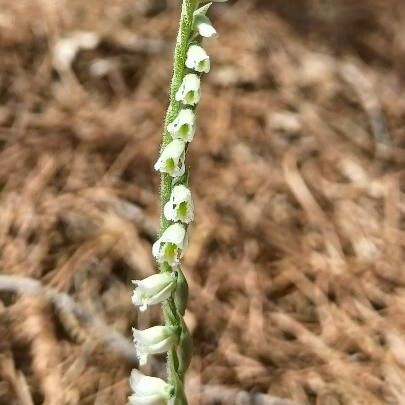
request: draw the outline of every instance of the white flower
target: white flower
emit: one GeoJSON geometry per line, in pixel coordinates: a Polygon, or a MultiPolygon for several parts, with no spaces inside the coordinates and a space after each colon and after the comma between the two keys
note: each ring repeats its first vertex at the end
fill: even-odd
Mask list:
{"type": "Polygon", "coordinates": [[[166,405],[169,400],[175,396],[175,388],[160,378],[146,376],[135,369],[131,372],[130,381],[130,385],[134,393],[134,394],[129,397],[129,400],[132,405],[166,405]]]}
{"type": "Polygon", "coordinates": [[[139,306],[141,311],[145,311],[148,305],[151,305],[159,303],[169,298],[176,287],[176,274],[172,272],[166,272],[152,275],[142,280],[134,280],[133,282],[136,286],[136,287],[132,296],[132,301],[134,305],[139,306]]]}
{"type": "Polygon", "coordinates": [[[133,329],[133,334],[137,353],[141,366],[146,364],[148,355],[153,354],[165,353],[170,350],[179,338],[175,327],[165,326],[157,326],[142,330],[133,329]]]}
{"type": "Polygon", "coordinates": [[[179,138],[186,142],[191,142],[193,139],[195,131],[195,113],[190,109],[182,109],[178,115],[174,120],[174,121],[167,126],[167,131],[171,134],[173,138],[179,138]]]}
{"type": "Polygon", "coordinates": [[[167,219],[174,222],[180,221],[187,224],[193,221],[194,217],[194,205],[190,190],[186,186],[182,185],[178,185],[173,188],[169,201],[165,204],[164,209],[164,214],[167,219]]]}
{"type": "Polygon", "coordinates": [[[187,105],[195,105],[199,102],[200,98],[200,78],[195,74],[187,74],[184,78],[177,92],[175,97],[177,101],[181,102],[187,105]]]}
{"type": "Polygon", "coordinates": [[[215,37],[217,33],[210,20],[206,15],[207,11],[211,4],[211,3],[203,6],[198,9],[194,12],[194,19],[193,24],[194,28],[201,36],[206,38],[215,37]]]}
{"type": "Polygon", "coordinates": [[[206,52],[201,46],[197,45],[191,45],[188,50],[187,54],[187,58],[185,63],[188,68],[196,71],[200,73],[208,73],[210,70],[210,58],[206,52]]]}
{"type": "Polygon", "coordinates": [[[173,177],[178,177],[183,175],[185,171],[184,157],[185,143],[183,140],[175,139],[167,145],[164,149],[154,166],[155,170],[166,173],[173,177]]]}
{"type": "Polygon", "coordinates": [[[171,266],[175,266],[179,264],[180,259],[187,244],[186,230],[184,226],[180,223],[176,223],[171,225],[165,230],[160,238],[153,244],[152,251],[153,255],[159,263],[167,262],[171,266]]]}

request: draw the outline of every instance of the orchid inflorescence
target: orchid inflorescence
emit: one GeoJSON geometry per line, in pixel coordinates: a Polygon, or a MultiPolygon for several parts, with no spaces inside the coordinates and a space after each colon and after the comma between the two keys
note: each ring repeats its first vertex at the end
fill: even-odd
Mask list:
{"type": "Polygon", "coordinates": [[[190,362],[191,354],[191,339],[183,318],[187,302],[188,290],[187,283],[181,269],[181,260],[187,245],[187,228],[194,218],[194,205],[190,190],[187,184],[187,171],[185,165],[185,153],[195,134],[196,107],[200,100],[200,87],[202,75],[210,71],[210,57],[201,45],[202,39],[214,37],[218,34],[207,15],[207,11],[213,2],[223,2],[227,0],[183,0],[179,31],[174,58],[174,71],[170,95],[170,101],[166,117],[160,156],[153,167],[161,173],[161,215],[159,237],[152,247],[152,253],[159,265],[160,273],[148,277],[143,280],[134,280],[135,288],[132,298],[134,305],[139,306],[141,311],[145,311],[149,305],[162,303],[165,321],[165,325],[152,327],[144,330],[133,329],[135,345],[140,365],[145,365],[149,355],[167,353],[167,361],[168,381],[143,375],[137,370],[133,370],[130,380],[131,389],[135,392],[128,398],[132,405],[161,405],[171,403],[178,405],[187,405],[183,387],[184,375],[190,362]]]}

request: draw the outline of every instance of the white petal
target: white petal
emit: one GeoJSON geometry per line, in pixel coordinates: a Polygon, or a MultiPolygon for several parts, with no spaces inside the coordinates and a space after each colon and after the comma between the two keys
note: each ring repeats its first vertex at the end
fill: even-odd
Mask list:
{"type": "Polygon", "coordinates": [[[140,310],[143,311],[147,309],[147,306],[159,303],[169,298],[176,287],[176,276],[173,272],[155,274],[140,281],[135,279],[134,283],[137,285],[132,296],[132,301],[136,306],[140,306],[140,310]]]}
{"type": "MultiPolygon", "coordinates": [[[[171,201],[169,201],[165,204],[164,209],[164,217],[170,221],[176,221],[176,210],[175,206],[174,209],[171,201]]],[[[157,256],[153,253],[154,256],[156,257],[157,256]]],[[[152,251],[153,252],[153,248],[152,251]]]]}
{"type": "Polygon", "coordinates": [[[133,394],[128,398],[131,405],[167,405],[167,400],[159,395],[142,396],[142,395],[133,394]]]}
{"type": "Polygon", "coordinates": [[[160,303],[164,301],[170,297],[172,293],[175,289],[175,284],[171,284],[173,285],[169,285],[160,291],[160,292],[149,298],[148,303],[150,305],[152,305],[160,303]]]}
{"type": "Polygon", "coordinates": [[[135,289],[132,296],[132,301],[134,305],[138,306],[143,304],[143,302],[141,298],[140,290],[139,289],[135,289]]]}
{"type": "Polygon", "coordinates": [[[175,224],[170,225],[163,233],[160,239],[163,242],[167,242],[172,243],[181,248],[184,246],[184,242],[186,233],[185,226],[179,223],[175,223],[175,224]]]}
{"type": "Polygon", "coordinates": [[[142,280],[138,280],[132,281],[142,290],[147,291],[151,293],[155,293],[175,281],[175,275],[172,273],[165,272],[167,273],[162,273],[154,274],[142,280]]]}
{"type": "Polygon", "coordinates": [[[146,376],[139,372],[138,370],[134,369],[131,374],[130,379],[130,384],[134,394],[129,397],[130,403],[134,405],[166,405],[169,399],[173,398],[175,391],[173,386],[158,378],[146,376]]]}
{"type": "Polygon", "coordinates": [[[154,344],[166,339],[174,334],[173,330],[166,326],[156,326],[143,330],[138,330],[133,327],[133,332],[134,340],[140,342],[144,345],[154,344]]]}
{"type": "Polygon", "coordinates": [[[191,201],[191,192],[187,186],[183,185],[178,185],[173,188],[171,195],[171,200],[176,204],[177,204],[183,201],[191,201]]]}
{"type": "Polygon", "coordinates": [[[209,38],[216,37],[217,35],[217,31],[216,31],[208,17],[199,17],[196,21],[196,28],[198,32],[202,37],[209,38]]]}
{"type": "Polygon", "coordinates": [[[161,242],[159,238],[158,240],[153,243],[152,248],[152,253],[154,257],[158,257],[160,249],[161,242]]]}
{"type": "Polygon", "coordinates": [[[164,262],[163,251],[163,244],[161,240],[159,238],[152,246],[152,253],[153,257],[155,257],[159,263],[163,263],[164,262]]]}
{"type": "Polygon", "coordinates": [[[140,341],[136,341],[135,347],[138,357],[140,361],[147,361],[148,355],[153,354],[158,354],[165,353],[171,350],[176,341],[173,337],[169,337],[165,339],[153,344],[144,344],[140,341]]]}
{"type": "Polygon", "coordinates": [[[167,352],[173,347],[174,341],[170,337],[163,340],[162,341],[146,346],[142,346],[143,349],[149,354],[158,354],[167,352]]]}
{"type": "Polygon", "coordinates": [[[159,394],[163,394],[167,388],[169,384],[168,384],[163,380],[159,378],[154,377],[146,376],[137,370],[137,369],[133,369],[130,376],[130,385],[132,389],[136,394],[149,395],[153,395],[157,393],[159,394]]]}

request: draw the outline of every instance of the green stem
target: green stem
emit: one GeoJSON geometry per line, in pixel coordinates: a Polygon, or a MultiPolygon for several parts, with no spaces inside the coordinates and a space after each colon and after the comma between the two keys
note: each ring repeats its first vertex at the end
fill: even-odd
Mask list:
{"type": "MultiPolygon", "coordinates": [[[[185,64],[188,49],[190,40],[193,33],[193,15],[199,0],[183,0],[179,27],[174,55],[174,65],[169,97],[169,103],[165,119],[161,147],[161,152],[172,139],[167,130],[167,125],[174,120],[181,108],[181,103],[175,100],[175,95],[181,84],[187,70],[185,64]]],[[[167,366],[168,380],[176,389],[175,405],[187,405],[187,401],[184,394],[183,385],[185,370],[188,364],[189,350],[187,341],[190,341],[187,329],[182,319],[182,312],[187,300],[186,292],[181,299],[181,309],[177,303],[176,299],[170,298],[164,305],[163,311],[166,325],[175,325],[180,327],[182,331],[182,339],[180,339],[178,350],[173,349],[168,355],[167,360],[167,366]]],[[[160,206],[161,210],[160,218],[159,237],[171,223],[165,217],[163,213],[164,206],[169,199],[173,186],[172,177],[165,173],[161,173],[160,198],[160,206]]],[[[159,266],[160,272],[175,271],[166,262],[159,266]]],[[[181,278],[183,285],[183,290],[187,290],[186,283],[180,269],[176,269],[180,274],[179,281],[181,278]]],[[[182,178],[186,179],[187,175],[182,178]]]]}

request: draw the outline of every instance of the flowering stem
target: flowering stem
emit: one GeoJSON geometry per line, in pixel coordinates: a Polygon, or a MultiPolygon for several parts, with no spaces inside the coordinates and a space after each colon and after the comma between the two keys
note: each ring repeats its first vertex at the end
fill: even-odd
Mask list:
{"type": "MultiPolygon", "coordinates": [[[[187,282],[181,270],[181,259],[187,246],[187,229],[194,217],[194,205],[190,189],[187,186],[187,171],[185,165],[185,153],[195,134],[195,109],[200,99],[200,85],[202,74],[210,72],[210,57],[200,45],[203,38],[209,38],[216,35],[216,31],[206,14],[212,3],[205,0],[183,0],[178,34],[174,57],[174,70],[170,91],[169,104],[165,120],[165,128],[163,134],[160,155],[154,166],[161,174],[161,187],[160,192],[161,214],[158,240],[152,245],[152,253],[159,264],[160,272],[141,280],[133,280],[135,288],[132,298],[133,303],[143,311],[150,305],[162,303],[165,325],[150,328],[142,331],[133,329],[134,339],[141,365],[147,361],[148,355],[167,353],[167,382],[157,378],[144,376],[136,370],[131,373],[130,384],[134,392],[129,398],[131,405],[163,403],[169,402],[173,405],[188,405],[183,386],[185,374],[190,362],[192,350],[191,338],[183,318],[187,304],[188,292],[187,282]]],[[[227,0],[211,0],[217,2],[223,2],[227,0]]]]}
{"type": "MultiPolygon", "coordinates": [[[[184,394],[183,386],[184,374],[188,365],[189,359],[185,359],[188,355],[190,344],[190,337],[182,317],[186,303],[187,297],[186,291],[187,287],[185,279],[179,268],[177,268],[178,278],[178,287],[183,286],[184,294],[178,294],[181,302],[173,298],[169,298],[163,306],[165,322],[166,326],[176,326],[182,329],[179,348],[173,348],[168,353],[167,362],[168,382],[174,386],[176,391],[174,404],[178,405],[186,405],[187,401],[184,394]]],[[[171,142],[172,138],[167,129],[168,125],[174,120],[181,110],[182,104],[176,100],[175,96],[183,80],[187,70],[185,64],[188,49],[191,38],[193,34],[193,14],[196,9],[198,0],[183,0],[179,27],[174,55],[174,65],[169,97],[169,103],[165,119],[164,130],[161,145],[161,152],[171,142]]],[[[166,218],[164,214],[164,207],[169,200],[173,189],[173,178],[167,173],[161,172],[160,200],[160,205],[161,211],[160,218],[159,237],[171,225],[171,221],[166,218]]],[[[158,266],[161,272],[175,271],[166,261],[158,266]]],[[[186,182],[187,175],[183,175],[176,183],[178,185],[186,182]]]]}

